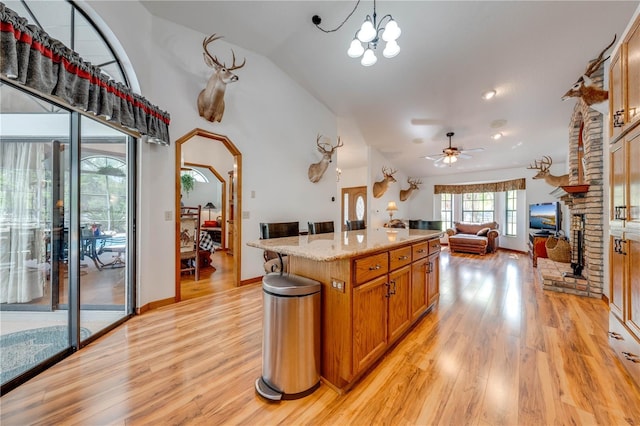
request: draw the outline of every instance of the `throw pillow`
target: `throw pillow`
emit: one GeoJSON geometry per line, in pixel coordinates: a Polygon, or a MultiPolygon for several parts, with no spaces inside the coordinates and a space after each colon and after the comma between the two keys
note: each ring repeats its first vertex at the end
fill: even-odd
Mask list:
{"type": "Polygon", "coordinates": [[[490,230],[490,228],[486,227],[487,228],[483,228],[476,233],[477,236],[487,236],[487,235],[490,230]]]}

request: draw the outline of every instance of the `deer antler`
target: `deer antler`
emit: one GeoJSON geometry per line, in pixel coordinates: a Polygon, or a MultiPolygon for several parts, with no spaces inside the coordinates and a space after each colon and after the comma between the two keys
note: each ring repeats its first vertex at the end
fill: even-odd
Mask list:
{"type": "Polygon", "coordinates": [[[408,178],[407,181],[411,186],[417,186],[422,184],[423,182],[419,179],[408,178]]]}
{"type": "Polygon", "coordinates": [[[596,60],[589,64],[586,70],[583,74],[588,77],[600,67],[602,63],[606,61],[609,58],[603,58],[604,53],[615,43],[618,34],[614,34],[614,37],[612,41],[608,46],[603,49],[599,55],[596,60]]]}
{"type": "Polygon", "coordinates": [[[246,57],[241,65],[236,65],[235,62],[236,60],[234,51],[231,48],[233,60],[231,67],[227,68],[225,64],[220,62],[217,58],[217,56],[213,56],[208,50],[208,45],[217,40],[223,38],[223,36],[216,36],[216,32],[210,36],[205,38],[203,41],[203,48],[204,52],[210,59],[214,63],[218,66],[226,69],[230,71],[243,67],[246,63],[246,57]]]}
{"type": "Polygon", "coordinates": [[[528,169],[537,170],[544,172],[548,171],[551,165],[552,165],[552,161],[551,157],[545,156],[540,160],[540,162],[534,159],[534,164],[529,166],[528,169]]]}
{"type": "Polygon", "coordinates": [[[386,177],[391,176],[397,172],[397,170],[392,169],[385,166],[383,166],[382,171],[383,175],[386,177]]]}

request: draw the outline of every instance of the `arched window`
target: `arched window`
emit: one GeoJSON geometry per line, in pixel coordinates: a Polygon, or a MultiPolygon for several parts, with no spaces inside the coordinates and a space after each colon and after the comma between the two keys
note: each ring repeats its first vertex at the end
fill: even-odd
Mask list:
{"type": "Polygon", "coordinates": [[[85,13],[74,4],[66,0],[49,0],[45,1],[39,0],[3,0],[5,5],[46,32],[52,37],[59,40],[77,53],[86,61],[101,68],[102,72],[114,80],[122,83],[129,87],[130,85],[123,67],[115,54],[113,49],[99,30],[88,18],[85,13]]]}

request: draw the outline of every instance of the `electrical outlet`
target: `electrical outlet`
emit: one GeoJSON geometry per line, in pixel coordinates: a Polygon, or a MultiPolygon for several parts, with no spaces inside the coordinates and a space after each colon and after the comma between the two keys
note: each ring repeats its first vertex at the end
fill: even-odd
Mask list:
{"type": "Polygon", "coordinates": [[[173,212],[171,211],[165,211],[164,214],[164,220],[167,221],[172,221],[173,219],[173,212]]]}
{"type": "Polygon", "coordinates": [[[332,288],[337,291],[344,293],[345,291],[345,282],[340,280],[334,279],[332,277],[331,284],[332,288]]]}

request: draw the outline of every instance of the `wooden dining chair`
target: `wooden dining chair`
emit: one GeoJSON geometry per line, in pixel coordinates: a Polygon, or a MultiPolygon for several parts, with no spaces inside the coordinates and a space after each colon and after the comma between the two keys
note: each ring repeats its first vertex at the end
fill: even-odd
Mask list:
{"type": "Polygon", "coordinates": [[[308,231],[310,235],[319,234],[330,233],[334,233],[334,221],[325,221],[323,222],[308,222],[308,231]]]}

